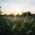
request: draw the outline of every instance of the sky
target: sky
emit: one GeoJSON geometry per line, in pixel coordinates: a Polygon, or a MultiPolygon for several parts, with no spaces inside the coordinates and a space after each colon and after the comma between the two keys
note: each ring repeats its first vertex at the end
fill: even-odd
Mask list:
{"type": "Polygon", "coordinates": [[[9,14],[10,13],[15,13],[13,12],[18,13],[18,12],[21,13],[22,11],[25,12],[30,11],[31,13],[35,13],[35,0],[0,0],[0,2],[1,10],[5,13],[9,14]]]}

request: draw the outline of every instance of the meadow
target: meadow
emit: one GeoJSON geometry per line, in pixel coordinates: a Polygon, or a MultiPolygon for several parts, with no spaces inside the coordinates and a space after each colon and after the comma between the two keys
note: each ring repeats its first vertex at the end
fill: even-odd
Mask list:
{"type": "Polygon", "coordinates": [[[35,16],[31,16],[21,17],[8,17],[4,16],[6,17],[0,17],[0,34],[13,35],[35,35],[35,16]]]}

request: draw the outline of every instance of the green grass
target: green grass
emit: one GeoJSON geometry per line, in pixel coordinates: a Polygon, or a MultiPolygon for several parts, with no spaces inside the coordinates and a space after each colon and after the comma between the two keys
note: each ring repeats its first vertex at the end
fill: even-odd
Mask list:
{"type": "Polygon", "coordinates": [[[33,35],[34,34],[35,35],[35,18],[32,16],[28,16],[30,17],[0,17],[0,33],[1,33],[5,34],[3,33],[10,35],[8,34],[15,35],[24,35],[28,34],[27,32],[29,32],[29,34],[30,34],[29,30],[30,31],[31,29],[33,35]]]}

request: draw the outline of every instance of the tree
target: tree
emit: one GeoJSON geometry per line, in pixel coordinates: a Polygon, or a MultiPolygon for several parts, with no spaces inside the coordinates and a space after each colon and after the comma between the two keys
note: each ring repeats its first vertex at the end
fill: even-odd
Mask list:
{"type": "Polygon", "coordinates": [[[29,17],[31,14],[31,12],[29,11],[27,13],[29,17]]]}
{"type": "Polygon", "coordinates": [[[7,16],[7,14],[4,14],[4,16],[7,16]]]}
{"type": "Polygon", "coordinates": [[[29,10],[28,12],[22,13],[22,16],[31,16],[31,12],[29,10]]]}
{"type": "Polygon", "coordinates": [[[20,17],[21,17],[21,15],[19,13],[15,16],[20,17]]]}
{"type": "Polygon", "coordinates": [[[27,15],[26,11],[25,13],[22,13],[22,17],[27,15]]]}
{"type": "Polygon", "coordinates": [[[13,13],[8,15],[11,17],[14,17],[15,15],[13,13]]]}
{"type": "Polygon", "coordinates": [[[0,15],[2,15],[1,9],[1,5],[0,8],[0,15]]]}

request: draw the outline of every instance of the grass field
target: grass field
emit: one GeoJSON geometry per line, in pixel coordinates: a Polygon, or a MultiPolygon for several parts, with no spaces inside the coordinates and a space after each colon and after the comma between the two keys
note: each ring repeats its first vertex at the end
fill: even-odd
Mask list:
{"type": "Polygon", "coordinates": [[[25,16],[27,17],[0,17],[0,34],[3,33],[4,35],[4,33],[8,35],[11,35],[9,34],[14,35],[28,35],[26,34],[31,35],[33,35],[31,34],[35,35],[35,17],[33,16],[27,16],[29,17],[25,16]]]}

